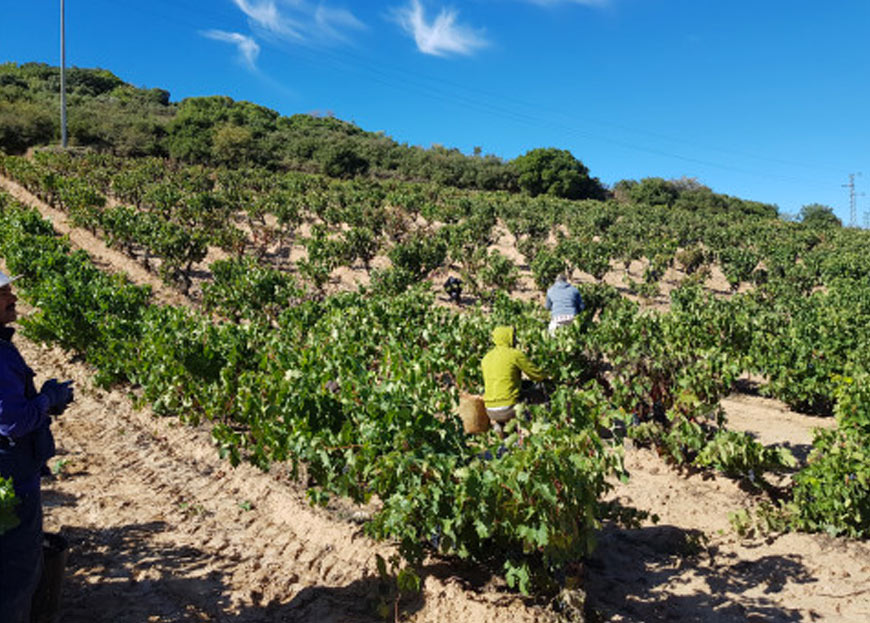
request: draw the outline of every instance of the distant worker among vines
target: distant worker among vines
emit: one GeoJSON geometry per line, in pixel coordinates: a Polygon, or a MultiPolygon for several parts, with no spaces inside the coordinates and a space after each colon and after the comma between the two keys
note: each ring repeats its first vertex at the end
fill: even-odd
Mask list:
{"type": "Polygon", "coordinates": [[[16,298],[10,284],[15,280],[0,272],[0,477],[12,478],[18,503],[14,510],[20,524],[0,535],[0,620],[4,623],[30,623],[32,600],[42,574],[43,556],[43,535],[40,478],[47,460],[55,454],[55,443],[50,429],[51,415],[60,414],[74,397],[70,381],[60,383],[55,379],[47,380],[38,393],[34,385],[34,374],[11,341],[15,329],[6,326],[17,319],[16,298]]]}
{"type": "Polygon", "coordinates": [[[547,310],[551,310],[551,318],[548,329],[551,336],[558,328],[572,323],[574,319],[584,308],[584,303],[578,289],[574,286],[568,283],[565,273],[560,273],[547,291],[545,305],[547,310]]]}
{"type": "Polygon", "coordinates": [[[451,301],[458,304],[461,303],[462,280],[454,276],[450,276],[444,283],[444,288],[451,301]]]}
{"type": "Polygon", "coordinates": [[[545,373],[538,368],[519,350],[515,347],[516,341],[514,328],[510,326],[498,326],[493,329],[492,334],[493,347],[483,358],[481,364],[485,387],[484,400],[487,413],[493,426],[498,432],[502,432],[502,425],[521,414],[521,404],[525,397],[526,392],[522,382],[523,373],[533,381],[543,381],[546,377],[545,373]]]}

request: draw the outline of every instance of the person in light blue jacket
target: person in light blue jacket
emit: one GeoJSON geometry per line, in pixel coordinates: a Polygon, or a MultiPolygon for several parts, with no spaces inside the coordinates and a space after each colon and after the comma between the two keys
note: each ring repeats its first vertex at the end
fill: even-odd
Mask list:
{"type": "Polygon", "coordinates": [[[553,284],[548,290],[546,296],[546,309],[551,310],[551,320],[548,328],[550,335],[554,334],[557,328],[570,324],[574,319],[584,308],[583,300],[577,288],[567,282],[566,274],[559,274],[553,284]]]}
{"type": "Polygon", "coordinates": [[[46,381],[38,393],[34,387],[34,375],[11,340],[14,329],[6,325],[17,319],[16,297],[11,288],[12,279],[0,271],[0,476],[11,479],[19,502],[14,511],[19,522],[17,526],[0,534],[0,623],[29,623],[32,599],[42,573],[43,540],[40,477],[46,462],[55,452],[54,440],[50,430],[51,414],[60,414],[73,397],[71,382],[46,381]]]}

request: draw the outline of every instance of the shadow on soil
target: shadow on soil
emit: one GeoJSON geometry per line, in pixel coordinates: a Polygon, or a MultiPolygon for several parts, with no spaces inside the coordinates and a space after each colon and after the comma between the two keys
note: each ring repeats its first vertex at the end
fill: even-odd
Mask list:
{"type": "MultiPolygon", "coordinates": [[[[161,533],[170,527],[161,521],[106,529],[92,529],[66,526],[59,531],[69,545],[58,620],[67,623],[173,623],[200,621],[235,623],[376,623],[393,619],[394,595],[377,577],[363,577],[344,586],[300,586],[297,576],[275,577],[273,583],[286,585],[285,595],[294,595],[287,603],[269,602],[253,586],[249,594],[240,596],[249,604],[237,609],[231,601],[232,576],[240,563],[197,548],[161,542],[161,533]],[[385,618],[378,615],[379,609],[389,611],[385,618]]],[[[423,569],[424,576],[462,576],[467,586],[481,588],[491,577],[480,572],[465,574],[436,561],[423,569]]],[[[400,603],[405,618],[423,608],[424,599],[417,597],[400,603]]]]}
{"type": "Polygon", "coordinates": [[[221,620],[216,615],[229,604],[223,592],[220,574],[201,571],[207,564],[207,555],[195,548],[159,545],[159,536],[167,527],[162,521],[107,529],[92,530],[78,527],[64,527],[59,532],[68,542],[68,558],[65,572],[59,616],[59,620],[72,623],[104,622],[221,620]]]}
{"type": "MultiPolygon", "coordinates": [[[[161,542],[161,533],[170,526],[159,521],[103,530],[69,527],[60,530],[69,543],[69,554],[59,616],[64,623],[176,623],[198,621],[234,623],[310,622],[325,623],[375,623],[386,619],[378,616],[378,605],[389,610],[386,620],[392,620],[392,599],[377,577],[364,577],[343,586],[301,586],[296,577],[274,577],[273,584],[287,584],[284,594],[293,596],[287,603],[270,602],[252,586],[250,594],[239,596],[248,604],[237,610],[231,600],[232,575],[238,571],[237,562],[197,548],[161,542]]],[[[618,613],[620,620],[641,622],[768,623],[797,623],[807,620],[807,613],[778,605],[775,597],[787,584],[815,582],[798,555],[767,556],[751,561],[721,554],[708,546],[703,533],[670,526],[657,526],[634,529],[607,527],[600,533],[598,551],[587,560],[585,588],[591,612],[607,618],[618,613]],[[690,582],[700,587],[690,590],[684,587],[690,582]]],[[[434,561],[423,569],[423,575],[458,579],[466,590],[492,589],[492,576],[479,568],[459,569],[452,563],[434,561]]],[[[404,618],[424,608],[423,599],[400,603],[404,618]]],[[[516,595],[505,595],[506,600],[516,599],[516,595]]]]}
{"type": "Polygon", "coordinates": [[[765,556],[753,561],[739,560],[733,555],[726,556],[708,547],[702,532],[664,525],[635,529],[605,528],[600,535],[596,552],[587,563],[586,584],[589,606],[605,617],[618,613],[625,620],[648,623],[665,622],[743,623],[749,621],[760,623],[795,623],[806,620],[807,613],[779,606],[773,597],[788,583],[811,583],[817,581],[807,571],[799,555],[765,556]],[[682,587],[690,582],[704,587],[690,591],[682,587]]]}

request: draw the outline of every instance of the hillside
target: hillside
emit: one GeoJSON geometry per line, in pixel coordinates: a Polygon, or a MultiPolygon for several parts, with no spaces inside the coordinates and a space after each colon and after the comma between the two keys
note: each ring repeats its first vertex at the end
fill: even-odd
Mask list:
{"type": "MultiPolygon", "coordinates": [[[[186,163],[233,166],[264,166],[276,170],[319,172],[336,177],[371,176],[409,180],[425,180],[457,187],[515,191],[521,188],[573,198],[602,197],[604,190],[583,165],[563,150],[543,150],[544,157],[555,160],[560,172],[559,179],[542,184],[540,179],[524,179],[523,158],[509,164],[492,155],[465,156],[457,150],[436,146],[428,149],[400,144],[380,132],[369,132],[337,118],[297,114],[289,117],[249,102],[237,102],[224,96],[190,98],[173,103],[167,90],[136,88],[104,69],[68,69],[68,124],[70,145],[126,156],[170,157],[186,163]]],[[[60,68],[34,63],[4,63],[0,70],[0,150],[19,155],[32,147],[58,143],[61,132],[56,113],[60,68]]]]}
{"type": "MultiPolygon", "coordinates": [[[[337,505],[325,510],[311,509],[300,486],[278,468],[267,475],[249,466],[231,468],[217,457],[207,430],[178,426],[175,418],[157,418],[147,409],[135,411],[124,389],[108,391],[94,387],[92,371],[60,349],[36,346],[20,336],[16,339],[28,362],[42,375],[76,379],[78,401],[55,426],[61,452],[52,463],[56,476],[46,483],[46,528],[62,532],[72,544],[60,618],[71,623],[161,621],[375,621],[379,591],[374,554],[389,555],[389,550],[361,536],[355,508],[337,505]]],[[[660,520],[632,530],[609,525],[599,534],[600,546],[584,572],[584,590],[599,621],[859,621],[870,608],[867,544],[810,535],[738,537],[728,524],[727,512],[752,505],[754,499],[728,479],[697,474],[685,480],[649,450],[627,449],[630,482],[617,485],[610,497],[657,514],[660,520]]],[[[421,623],[453,617],[463,620],[511,622],[555,620],[545,608],[512,595],[482,570],[462,569],[433,558],[424,569],[424,592],[403,620],[421,623]]],[[[736,393],[724,402],[731,423],[769,443],[787,443],[796,449],[810,447],[812,427],[833,423],[791,412],[775,401],[736,393]]],[[[16,185],[6,182],[4,187],[22,201],[37,206],[100,264],[153,285],[157,300],[180,303],[179,295],[86,233],[68,229],[58,214],[16,185]]]]}
{"type": "Polygon", "coordinates": [[[73,603],[79,617],[99,599],[118,617],[112,595],[141,593],[158,582],[155,620],[289,618],[439,620],[446,616],[487,620],[815,620],[857,616],[866,609],[866,539],[870,532],[870,348],[870,280],[866,268],[870,234],[841,224],[822,206],[809,206],[799,222],[781,218],[775,206],[715,193],[691,179],[623,180],[606,190],[571,153],[538,148],[510,162],[444,150],[412,148],[334,119],[280,115],[262,107],[217,96],[172,103],[166,91],[136,89],[105,70],[74,70],[72,99],[78,112],[72,149],[46,147],[56,129],[40,122],[52,97],[53,67],[7,64],[0,67],[0,180],[0,254],[30,312],[18,322],[30,356],[78,378],[84,419],[59,422],[76,454],[58,460],[57,492],[50,521],[82,527],[67,502],[92,519],[79,541],[97,540],[98,558],[83,558],[79,576],[100,586],[73,603]],[[498,325],[513,326],[518,347],[544,371],[524,412],[501,433],[466,434],[455,413],[466,395],[484,392],[480,363],[498,325]],[[550,335],[543,294],[561,273],[577,284],[585,304],[572,323],[550,335]],[[150,568],[104,557],[102,551],[130,548],[122,533],[129,528],[162,554],[147,559],[150,568]],[[211,605],[170,580],[176,573],[222,598],[211,605]],[[462,297],[451,302],[441,286],[448,276],[462,278],[462,297]],[[132,476],[111,473],[111,456],[122,457],[132,476]],[[102,593],[116,574],[131,581],[102,593]]]}
{"type": "MultiPolygon", "coordinates": [[[[776,207],[716,194],[691,182],[687,185],[653,178],[641,182],[622,180],[609,192],[581,161],[565,150],[541,146],[509,162],[493,155],[464,155],[458,150],[436,145],[429,148],[400,144],[382,132],[369,132],[340,119],[302,114],[287,117],[256,104],[218,95],[170,102],[170,92],[157,88],[142,89],[127,83],[106,69],[69,68],[67,72],[69,145],[125,157],[168,157],[185,163],[238,168],[256,166],[281,171],[295,170],[340,178],[369,177],[429,182],[463,189],[498,190],[573,199],[601,199],[612,195],[640,203],[671,206],[681,203],[713,202],[744,211],[744,203],[756,213],[776,214],[776,207]]],[[[0,63],[0,151],[20,155],[32,148],[56,144],[61,140],[56,100],[59,89],[59,69],[42,63],[0,63]]]]}

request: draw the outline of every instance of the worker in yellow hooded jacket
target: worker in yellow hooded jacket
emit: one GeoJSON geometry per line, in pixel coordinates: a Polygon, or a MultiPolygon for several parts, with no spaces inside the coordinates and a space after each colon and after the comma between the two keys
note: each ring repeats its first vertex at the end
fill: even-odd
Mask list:
{"type": "Polygon", "coordinates": [[[517,415],[517,406],[521,398],[521,378],[523,372],[533,381],[545,380],[546,375],[538,368],[519,350],[515,346],[515,335],[514,328],[510,326],[499,326],[494,328],[491,334],[494,346],[483,358],[481,364],[485,388],[484,401],[488,415],[495,428],[500,431],[502,425],[517,415]]]}

